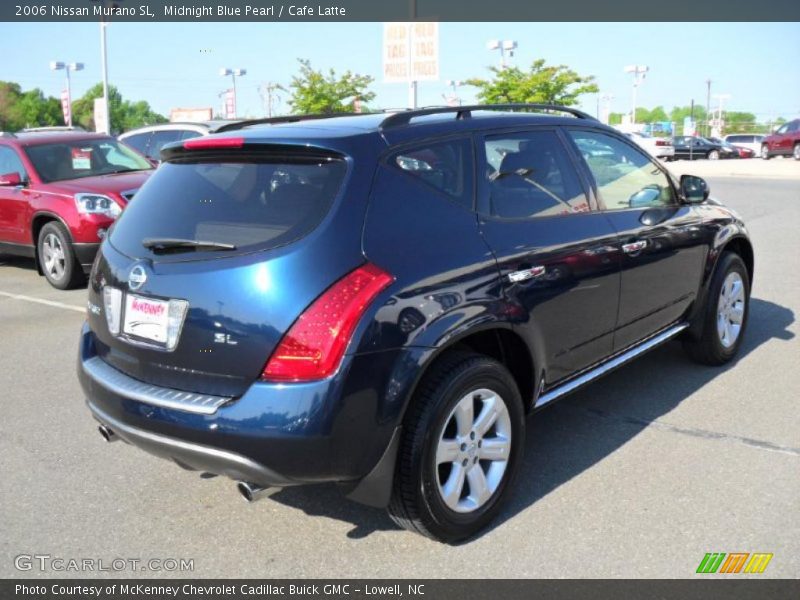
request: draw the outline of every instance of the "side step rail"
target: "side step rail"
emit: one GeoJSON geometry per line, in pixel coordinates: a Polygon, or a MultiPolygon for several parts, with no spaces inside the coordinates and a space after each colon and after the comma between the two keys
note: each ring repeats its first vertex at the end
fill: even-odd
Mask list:
{"type": "Polygon", "coordinates": [[[674,337],[689,327],[689,323],[680,323],[669,328],[624,351],[607,361],[539,396],[533,408],[539,408],[570,393],[628,362],[674,337]]]}

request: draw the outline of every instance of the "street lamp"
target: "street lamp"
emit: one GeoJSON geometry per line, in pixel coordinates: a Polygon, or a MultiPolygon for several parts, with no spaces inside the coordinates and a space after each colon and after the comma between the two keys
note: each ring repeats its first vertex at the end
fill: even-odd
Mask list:
{"type": "Polygon", "coordinates": [[[631,124],[635,124],[636,120],[636,113],[635,115],[636,106],[637,88],[642,83],[646,76],[646,74],[649,70],[649,67],[644,65],[629,65],[624,68],[625,73],[633,73],[633,89],[631,119],[631,124]]]}
{"type": "Polygon", "coordinates": [[[460,106],[462,103],[460,98],[458,97],[457,88],[464,85],[464,81],[452,80],[446,80],[445,85],[452,88],[452,95],[449,97],[445,96],[445,98],[448,102],[452,101],[454,105],[460,106]]]}
{"type": "Polygon", "coordinates": [[[513,40],[490,40],[487,44],[487,49],[492,50],[499,50],[501,59],[501,68],[506,68],[506,53],[510,58],[514,56],[514,52],[518,46],[517,42],[513,40]]]}
{"type": "Polygon", "coordinates": [[[239,76],[240,77],[246,75],[247,71],[246,69],[236,68],[237,69],[225,68],[221,68],[219,72],[220,76],[231,76],[233,84],[233,118],[236,119],[237,109],[236,84],[236,77],[239,76]]]}
{"type": "Polygon", "coordinates": [[[57,61],[50,61],[50,69],[56,71],[61,70],[65,70],[66,74],[67,92],[67,101],[69,106],[67,127],[72,127],[71,91],[71,83],[70,72],[83,70],[85,64],[77,62],[67,63],[57,61]]]}

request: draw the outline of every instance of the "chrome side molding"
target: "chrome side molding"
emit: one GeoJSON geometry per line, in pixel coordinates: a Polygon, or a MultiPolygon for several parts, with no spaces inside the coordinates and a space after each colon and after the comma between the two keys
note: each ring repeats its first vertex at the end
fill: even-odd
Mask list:
{"type": "Polygon", "coordinates": [[[539,408],[583,386],[609,372],[621,366],[670,339],[689,327],[689,323],[679,323],[631,347],[605,362],[551,390],[539,396],[533,408],[539,408]]]}
{"type": "Polygon", "coordinates": [[[145,383],[133,378],[110,366],[99,357],[95,356],[83,362],[82,367],[87,376],[97,385],[124,397],[160,407],[208,415],[214,414],[219,407],[230,401],[231,397],[226,397],[195,393],[161,387],[145,383]]]}

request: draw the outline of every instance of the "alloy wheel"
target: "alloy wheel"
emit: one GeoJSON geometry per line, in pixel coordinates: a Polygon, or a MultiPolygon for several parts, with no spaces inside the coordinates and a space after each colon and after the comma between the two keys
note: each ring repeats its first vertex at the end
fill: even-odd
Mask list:
{"type": "Polygon", "coordinates": [[[502,397],[494,391],[483,388],[469,392],[461,398],[450,413],[439,436],[435,454],[438,491],[443,501],[451,510],[461,513],[472,512],[484,506],[498,489],[506,472],[510,456],[512,429],[508,408],[502,397]]]}
{"type": "Polygon", "coordinates": [[[48,233],[43,240],[42,251],[45,271],[52,279],[57,281],[63,279],[66,268],[66,261],[64,249],[61,240],[54,233],[48,233]]]}
{"type": "Polygon", "coordinates": [[[739,273],[732,271],[726,277],[721,287],[718,301],[717,320],[717,331],[722,347],[731,348],[736,342],[740,334],[744,317],[745,307],[745,294],[744,283],[739,273]]]}

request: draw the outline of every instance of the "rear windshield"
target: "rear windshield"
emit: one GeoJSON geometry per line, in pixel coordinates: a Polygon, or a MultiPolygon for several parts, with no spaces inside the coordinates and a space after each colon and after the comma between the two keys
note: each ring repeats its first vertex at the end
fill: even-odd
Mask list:
{"type": "Polygon", "coordinates": [[[78,140],[29,146],[25,150],[41,179],[45,183],[72,179],[152,169],[152,165],[144,158],[126,146],[110,139],[78,140]]]}
{"type": "Polygon", "coordinates": [[[196,252],[214,251],[216,244],[218,253],[274,248],[296,240],[313,230],[327,214],[342,184],[347,164],[341,159],[317,156],[313,158],[239,160],[220,160],[196,162],[181,161],[163,163],[127,207],[113,229],[109,240],[115,248],[132,257],[165,255],[186,259],[196,252]],[[165,252],[165,248],[144,247],[143,240],[191,240],[210,244],[193,248],[187,245],[165,252]]]}

